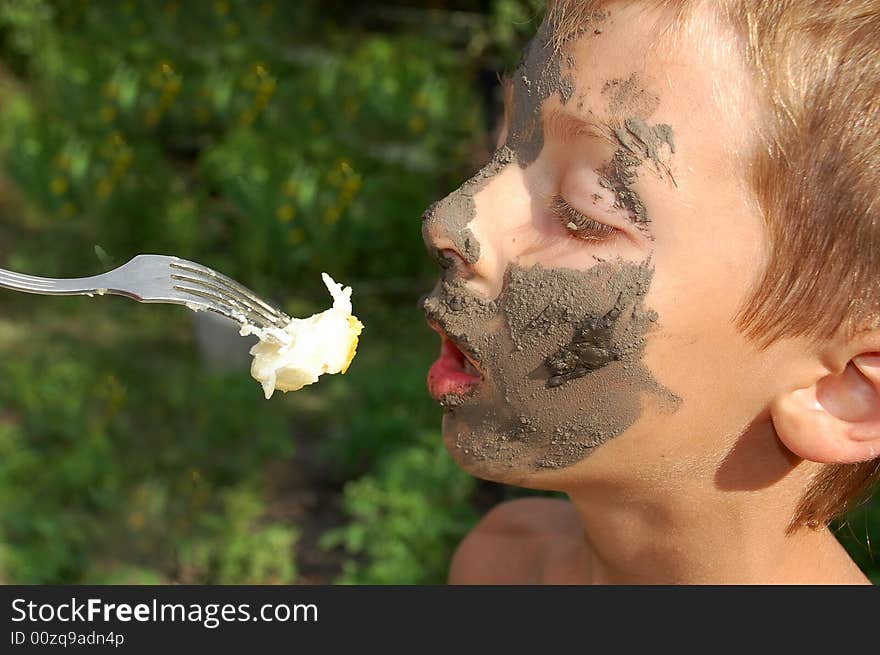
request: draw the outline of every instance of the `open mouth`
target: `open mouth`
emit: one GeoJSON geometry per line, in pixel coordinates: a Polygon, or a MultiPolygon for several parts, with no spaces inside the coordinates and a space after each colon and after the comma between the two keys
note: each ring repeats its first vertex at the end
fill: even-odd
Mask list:
{"type": "Polygon", "coordinates": [[[483,380],[482,376],[473,361],[446,335],[435,325],[428,323],[441,335],[441,348],[439,357],[431,367],[428,373],[427,382],[429,392],[434,399],[439,400],[450,395],[463,395],[470,391],[483,380]]]}

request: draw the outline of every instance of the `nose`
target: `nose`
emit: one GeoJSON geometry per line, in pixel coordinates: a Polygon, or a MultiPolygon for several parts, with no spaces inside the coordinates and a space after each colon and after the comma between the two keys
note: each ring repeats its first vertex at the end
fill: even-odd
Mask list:
{"type": "Polygon", "coordinates": [[[490,250],[485,238],[474,232],[477,227],[476,203],[469,185],[465,184],[441,200],[434,203],[424,212],[422,219],[422,233],[427,249],[438,262],[441,268],[449,275],[464,279],[475,293],[488,297],[493,283],[488,279],[490,250]]]}
{"type": "Polygon", "coordinates": [[[480,257],[481,246],[471,227],[476,218],[476,204],[471,194],[463,186],[441,200],[434,203],[427,208],[422,217],[422,233],[425,244],[429,251],[442,261],[444,258],[442,253],[452,254],[454,258],[462,260],[469,267],[476,265],[480,257]]]}
{"type": "Polygon", "coordinates": [[[494,237],[496,231],[490,228],[493,210],[493,194],[490,188],[494,182],[493,178],[505,167],[493,158],[492,162],[450,194],[429,206],[422,216],[422,234],[427,249],[443,268],[454,267],[461,276],[467,279],[474,290],[488,296],[497,291],[501,281],[498,277],[499,252],[494,237]]]}

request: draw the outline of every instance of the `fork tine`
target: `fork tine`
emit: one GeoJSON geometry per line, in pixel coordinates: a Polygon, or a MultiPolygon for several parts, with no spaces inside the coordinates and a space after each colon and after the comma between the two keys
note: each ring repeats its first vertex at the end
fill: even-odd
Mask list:
{"type": "Polygon", "coordinates": [[[177,291],[182,292],[207,301],[206,308],[225,315],[233,320],[240,321],[243,317],[249,322],[261,328],[278,327],[274,323],[270,322],[262,315],[257,313],[248,306],[238,302],[234,299],[222,296],[215,292],[208,290],[177,285],[172,286],[177,291]]]}
{"type": "MultiPolygon", "coordinates": [[[[184,275],[172,274],[171,278],[197,287],[220,296],[228,302],[238,306],[242,310],[247,311],[261,317],[263,321],[272,324],[276,323],[280,319],[274,315],[270,315],[259,306],[256,306],[248,302],[248,299],[229,291],[228,288],[210,281],[204,279],[184,275]]],[[[191,289],[175,286],[174,288],[191,292],[191,289]]]]}
{"type": "Polygon", "coordinates": [[[208,278],[217,286],[223,285],[232,294],[241,297],[245,302],[256,310],[260,309],[269,317],[272,322],[282,322],[286,323],[290,318],[264,301],[249,289],[236,281],[214,270],[192,262],[183,263],[179,261],[169,263],[171,267],[178,268],[208,278]]]}

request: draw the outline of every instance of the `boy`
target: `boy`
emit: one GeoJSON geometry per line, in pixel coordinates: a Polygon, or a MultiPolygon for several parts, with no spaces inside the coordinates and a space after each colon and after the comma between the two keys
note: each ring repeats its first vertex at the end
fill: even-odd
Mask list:
{"type": "Polygon", "coordinates": [[[485,168],[425,213],[422,233],[444,270],[439,284],[422,302],[430,325],[441,334],[441,355],[428,374],[429,391],[444,406],[443,441],[459,465],[479,477],[532,488],[563,491],[569,501],[535,498],[508,502],[492,510],[461,543],[451,564],[450,583],[865,583],[865,578],[825,526],[880,476],[880,41],[880,0],[632,0],[624,2],[556,0],[511,80],[502,145],[485,168]]]}

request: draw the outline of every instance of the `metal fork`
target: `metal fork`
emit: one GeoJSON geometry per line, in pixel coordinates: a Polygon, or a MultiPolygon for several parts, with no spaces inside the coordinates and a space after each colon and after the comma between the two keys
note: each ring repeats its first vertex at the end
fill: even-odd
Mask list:
{"type": "Polygon", "coordinates": [[[197,263],[172,256],[140,254],[113,270],[92,277],[59,279],[38,277],[0,269],[0,287],[31,293],[50,295],[97,295],[110,294],[121,295],[143,303],[168,303],[184,305],[195,311],[206,310],[220,314],[238,322],[246,322],[260,329],[271,327],[283,328],[292,320],[286,314],[263,300],[246,287],[212,269],[197,263]]]}

